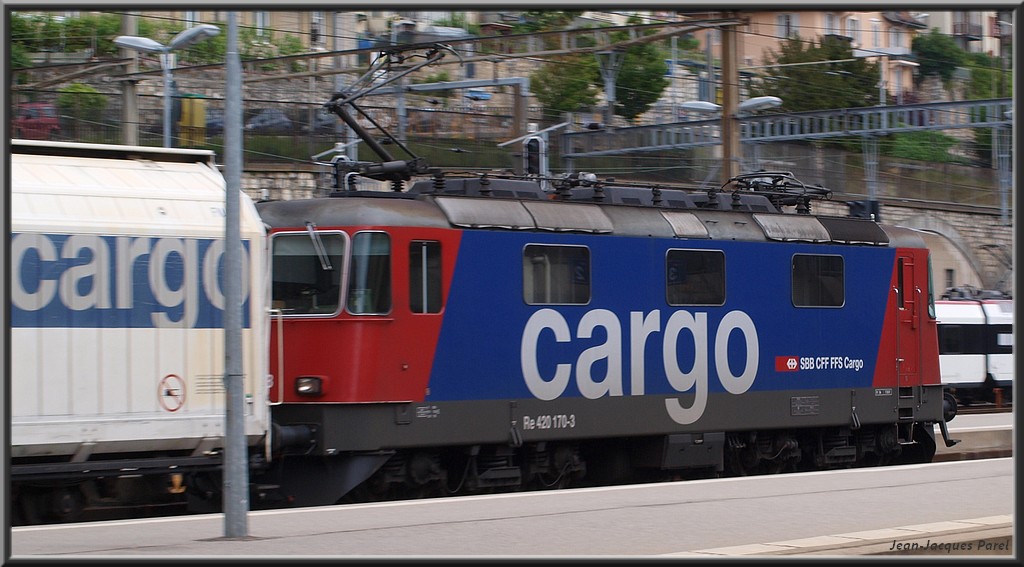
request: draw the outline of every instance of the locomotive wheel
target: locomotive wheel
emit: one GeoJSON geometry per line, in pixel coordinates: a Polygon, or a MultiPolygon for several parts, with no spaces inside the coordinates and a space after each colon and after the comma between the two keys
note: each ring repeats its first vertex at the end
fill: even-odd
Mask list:
{"type": "Polygon", "coordinates": [[[47,499],[47,507],[46,514],[56,522],[64,523],[77,521],[81,516],[84,509],[85,499],[78,485],[57,489],[49,494],[47,499]]]}

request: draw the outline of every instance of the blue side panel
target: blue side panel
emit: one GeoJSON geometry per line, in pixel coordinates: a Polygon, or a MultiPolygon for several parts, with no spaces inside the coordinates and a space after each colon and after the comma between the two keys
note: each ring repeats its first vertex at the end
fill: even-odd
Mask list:
{"type": "MultiPolygon", "coordinates": [[[[11,327],[108,328],[223,328],[223,240],[164,237],[14,233],[11,237],[11,327]]],[[[250,328],[248,274],[243,274],[242,326],[250,328]]],[[[249,253],[249,241],[243,241],[243,256],[249,253]]],[[[242,260],[243,271],[249,262],[242,260]]]]}
{"type": "Polygon", "coordinates": [[[623,396],[685,392],[703,383],[710,393],[871,386],[895,257],[891,248],[777,243],[702,241],[567,234],[466,231],[463,236],[431,377],[429,401],[484,399],[623,396]],[[523,249],[528,244],[584,245],[590,249],[592,296],[588,305],[527,305],[523,298],[523,249]],[[723,306],[669,306],[665,296],[665,258],[669,248],[722,250],[726,258],[726,300],[723,306]],[[837,308],[794,308],[791,293],[792,256],[799,253],[842,255],[845,275],[845,305],[837,308]],[[564,321],[569,337],[557,338],[554,327],[523,335],[534,317],[535,326],[542,316],[544,321],[564,321]],[[523,363],[534,367],[543,384],[531,389],[523,363]],[[655,330],[645,334],[632,328],[644,321],[655,330]],[[635,360],[643,360],[643,373],[634,376],[635,360]],[[570,369],[563,388],[558,370],[570,369]]]}

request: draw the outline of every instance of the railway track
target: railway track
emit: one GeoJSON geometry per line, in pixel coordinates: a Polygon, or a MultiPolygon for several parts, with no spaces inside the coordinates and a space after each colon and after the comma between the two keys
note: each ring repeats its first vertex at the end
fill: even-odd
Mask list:
{"type": "Polygon", "coordinates": [[[998,406],[994,404],[984,404],[980,405],[962,406],[957,409],[958,415],[986,414],[1001,413],[1012,413],[1013,409],[1011,404],[1005,404],[998,406]]]}

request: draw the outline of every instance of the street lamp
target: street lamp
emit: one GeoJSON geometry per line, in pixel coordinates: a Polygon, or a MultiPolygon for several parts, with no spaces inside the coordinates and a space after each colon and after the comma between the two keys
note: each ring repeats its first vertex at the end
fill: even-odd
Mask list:
{"type": "MultiPolygon", "coordinates": [[[[771,96],[761,96],[748,99],[739,103],[736,108],[736,116],[738,117],[750,114],[765,109],[777,107],[781,105],[782,101],[779,97],[771,96]]],[[[708,101],[685,101],[678,106],[683,109],[701,113],[710,114],[717,113],[722,111],[722,105],[708,101]]],[[[753,160],[755,170],[758,166],[759,158],[758,146],[755,144],[753,148],[753,160]]],[[[729,143],[727,140],[723,140],[723,144],[729,143]]]]}
{"type": "MultiPolygon", "coordinates": [[[[737,109],[738,116],[769,108],[777,107],[781,105],[782,101],[779,97],[771,96],[761,96],[748,99],[738,104],[737,109]]],[[[688,101],[680,104],[680,108],[693,111],[705,113],[712,113],[719,112],[723,109],[721,105],[708,101],[688,101]]]]}
{"type": "Polygon", "coordinates": [[[118,36],[113,41],[118,47],[149,53],[159,53],[163,72],[164,92],[163,123],[163,147],[172,147],[171,134],[171,90],[173,83],[171,72],[174,64],[172,51],[179,50],[204,39],[218,34],[220,30],[217,26],[206,24],[200,24],[178,33],[166,46],[150,38],[135,36],[118,36]]]}

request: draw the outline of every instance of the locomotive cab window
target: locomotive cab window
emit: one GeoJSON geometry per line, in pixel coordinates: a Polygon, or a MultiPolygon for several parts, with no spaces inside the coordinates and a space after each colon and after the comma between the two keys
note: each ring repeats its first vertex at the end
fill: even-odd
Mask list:
{"type": "Polygon", "coordinates": [[[351,314],[384,314],[391,310],[391,257],[389,236],[382,232],[359,232],[353,237],[347,309],[351,314]]]}
{"type": "Polygon", "coordinates": [[[310,232],[281,233],[274,235],[272,242],[272,306],[286,315],[321,314],[334,314],[339,310],[342,275],[347,236],[340,232],[310,232]]]}
{"type": "Polygon", "coordinates": [[[725,256],[721,251],[688,250],[669,250],[666,257],[666,300],[669,305],[723,305],[725,301],[725,256]]]}
{"type": "Polygon", "coordinates": [[[570,246],[529,245],[524,248],[523,263],[523,285],[524,301],[528,304],[589,304],[591,294],[589,249],[585,247],[570,246]]]}
{"type": "Polygon", "coordinates": [[[414,313],[437,313],[441,311],[441,247],[439,242],[433,241],[412,241],[409,247],[409,287],[410,311],[414,313]]]}
{"type": "Polygon", "coordinates": [[[792,301],[794,306],[801,307],[842,307],[845,301],[844,266],[844,260],[842,256],[832,255],[821,255],[797,254],[792,257],[792,301]]]}

